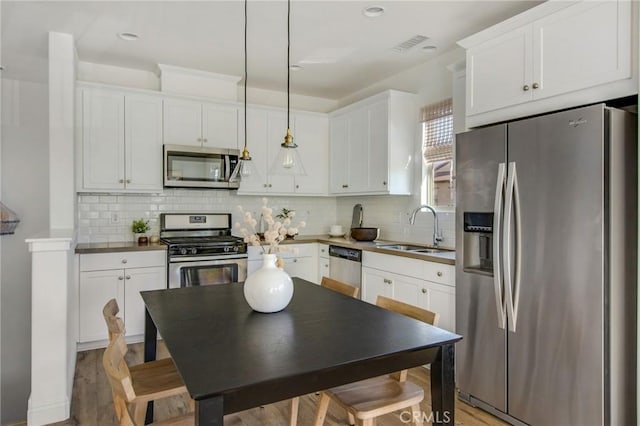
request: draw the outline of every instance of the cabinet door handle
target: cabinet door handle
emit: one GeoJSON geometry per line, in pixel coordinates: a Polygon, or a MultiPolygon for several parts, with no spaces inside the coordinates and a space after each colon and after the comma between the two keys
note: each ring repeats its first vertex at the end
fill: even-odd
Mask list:
{"type": "Polygon", "coordinates": [[[529,86],[528,85],[524,85],[523,87],[523,91],[527,91],[529,90],[529,86]]]}
{"type": "Polygon", "coordinates": [[[131,279],[131,276],[130,275],[126,275],[125,277],[127,280],[131,279]]]}
{"type": "Polygon", "coordinates": [[[298,259],[293,259],[293,263],[297,263],[298,261],[298,259]]]}
{"type": "Polygon", "coordinates": [[[534,82],[532,86],[533,89],[538,89],[540,87],[538,83],[536,82],[534,82]]]}
{"type": "Polygon", "coordinates": [[[296,185],[296,189],[299,189],[299,185],[296,185]]]}
{"type": "Polygon", "coordinates": [[[269,184],[268,187],[271,188],[272,186],[272,184],[269,184]]]}
{"type": "Polygon", "coordinates": [[[386,186],[387,184],[387,182],[385,181],[383,181],[383,186],[386,186]]]}
{"type": "Polygon", "coordinates": [[[421,290],[423,294],[426,294],[427,293],[427,289],[423,288],[421,289],[423,290],[421,290]]]}
{"type": "Polygon", "coordinates": [[[347,184],[343,184],[342,187],[343,188],[348,188],[348,185],[347,184]]]}
{"type": "Polygon", "coordinates": [[[124,179],[119,179],[119,183],[124,183],[124,179]]]}
{"type": "Polygon", "coordinates": [[[127,184],[130,184],[131,182],[130,178],[129,180],[128,178],[126,181],[127,184]]]}
{"type": "Polygon", "coordinates": [[[383,282],[386,284],[392,284],[392,280],[387,279],[383,279],[383,282]]]}
{"type": "Polygon", "coordinates": [[[128,263],[127,262],[127,259],[122,259],[121,263],[122,262],[124,264],[128,263]]]}
{"type": "Polygon", "coordinates": [[[205,137],[203,140],[203,143],[207,143],[208,141],[207,137],[206,139],[205,137]]]}
{"type": "Polygon", "coordinates": [[[123,276],[119,276],[118,279],[120,280],[124,280],[124,277],[123,276]]]}
{"type": "Polygon", "coordinates": [[[329,267],[329,265],[327,264],[325,264],[324,267],[329,267]]]}
{"type": "Polygon", "coordinates": [[[199,142],[202,142],[202,138],[197,138],[198,143],[199,142]]]}
{"type": "Polygon", "coordinates": [[[269,186],[267,184],[263,184],[263,187],[267,188],[269,186]]]}
{"type": "Polygon", "coordinates": [[[440,271],[438,271],[437,274],[438,277],[442,277],[443,273],[440,271]]]}

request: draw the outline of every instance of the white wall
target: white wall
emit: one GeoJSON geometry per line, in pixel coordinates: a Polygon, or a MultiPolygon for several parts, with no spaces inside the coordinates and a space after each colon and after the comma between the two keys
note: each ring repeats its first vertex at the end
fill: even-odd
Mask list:
{"type": "Polygon", "coordinates": [[[14,235],[0,236],[2,246],[1,287],[0,301],[2,318],[1,347],[2,370],[1,375],[2,401],[2,424],[26,419],[27,401],[30,389],[31,259],[24,239],[49,227],[49,193],[48,108],[48,84],[2,79],[2,136],[1,173],[3,202],[16,212],[21,220],[14,235]]]}
{"type": "MultiPolygon", "coordinates": [[[[78,65],[78,80],[141,89],[160,91],[160,79],[156,73],[146,71],[80,61],[78,65]]],[[[291,109],[303,110],[317,112],[329,112],[337,107],[337,101],[330,99],[300,95],[291,92],[291,109]]],[[[276,91],[249,87],[247,96],[249,104],[254,104],[281,107],[286,107],[286,91],[276,91]]],[[[238,85],[237,101],[242,102],[244,98],[243,86],[238,85]]]]}

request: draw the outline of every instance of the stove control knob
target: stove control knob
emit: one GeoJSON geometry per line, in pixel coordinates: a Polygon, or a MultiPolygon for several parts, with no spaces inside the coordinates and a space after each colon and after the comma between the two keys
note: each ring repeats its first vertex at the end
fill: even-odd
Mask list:
{"type": "Polygon", "coordinates": [[[181,248],[180,250],[180,254],[182,255],[186,255],[187,253],[187,249],[185,248],[181,248]]]}
{"type": "Polygon", "coordinates": [[[191,248],[190,253],[193,255],[197,254],[197,248],[191,248]]]}
{"type": "Polygon", "coordinates": [[[238,252],[239,248],[236,246],[234,246],[233,249],[234,252],[238,252]]]}
{"type": "Polygon", "coordinates": [[[224,247],[224,252],[229,252],[230,251],[230,247],[224,247]]]}

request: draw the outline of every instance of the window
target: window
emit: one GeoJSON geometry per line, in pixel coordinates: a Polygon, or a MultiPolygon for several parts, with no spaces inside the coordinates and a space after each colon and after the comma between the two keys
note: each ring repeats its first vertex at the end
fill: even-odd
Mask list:
{"type": "Polygon", "coordinates": [[[421,203],[441,207],[453,207],[455,203],[453,187],[453,122],[452,99],[448,99],[437,103],[423,107],[421,111],[422,123],[422,176],[421,203]]]}

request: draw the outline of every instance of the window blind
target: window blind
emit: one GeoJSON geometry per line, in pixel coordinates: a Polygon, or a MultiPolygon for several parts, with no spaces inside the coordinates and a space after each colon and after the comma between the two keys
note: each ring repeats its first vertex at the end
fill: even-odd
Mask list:
{"type": "Polygon", "coordinates": [[[452,99],[447,99],[440,102],[426,106],[421,109],[421,117],[423,124],[423,142],[422,147],[423,159],[425,163],[452,159],[453,133],[452,99]]]}

